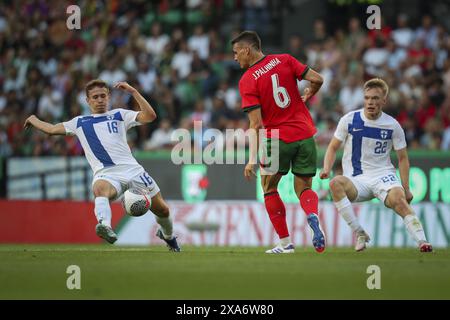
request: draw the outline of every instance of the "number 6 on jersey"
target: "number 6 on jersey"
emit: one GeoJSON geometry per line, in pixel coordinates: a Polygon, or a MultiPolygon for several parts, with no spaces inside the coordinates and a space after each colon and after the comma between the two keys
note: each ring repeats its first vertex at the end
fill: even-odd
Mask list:
{"type": "Polygon", "coordinates": [[[278,107],[283,108],[283,109],[289,106],[290,102],[290,98],[286,88],[279,86],[279,83],[278,74],[274,73],[271,77],[272,81],[273,95],[275,101],[278,107]]]}

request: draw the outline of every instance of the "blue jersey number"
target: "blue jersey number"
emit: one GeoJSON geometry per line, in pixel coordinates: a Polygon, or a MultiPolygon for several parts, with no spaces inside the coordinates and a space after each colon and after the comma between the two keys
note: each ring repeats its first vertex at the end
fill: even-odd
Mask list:
{"type": "Polygon", "coordinates": [[[375,151],[374,149],[375,154],[382,154],[386,153],[387,145],[387,141],[381,142],[383,141],[377,141],[376,144],[375,151]]]}
{"type": "Polygon", "coordinates": [[[150,176],[149,176],[147,172],[146,172],[140,176],[140,178],[146,187],[149,187],[153,182],[153,181],[150,176]]]}
{"type": "Polygon", "coordinates": [[[113,122],[107,122],[108,129],[109,133],[118,133],[118,125],[116,121],[111,121],[113,122]]]}
{"type": "Polygon", "coordinates": [[[385,183],[389,182],[390,181],[394,182],[398,180],[397,179],[395,175],[393,174],[389,174],[389,175],[382,177],[381,180],[385,183]]]}

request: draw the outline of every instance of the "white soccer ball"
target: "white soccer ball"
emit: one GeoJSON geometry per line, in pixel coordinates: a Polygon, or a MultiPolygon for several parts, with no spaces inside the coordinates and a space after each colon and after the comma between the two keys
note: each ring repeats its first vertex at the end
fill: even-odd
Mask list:
{"type": "Polygon", "coordinates": [[[136,188],[131,188],[126,190],[123,197],[122,201],[122,205],[124,209],[128,215],[136,217],[144,215],[150,208],[151,204],[151,199],[148,194],[144,191],[140,189],[136,188]]]}

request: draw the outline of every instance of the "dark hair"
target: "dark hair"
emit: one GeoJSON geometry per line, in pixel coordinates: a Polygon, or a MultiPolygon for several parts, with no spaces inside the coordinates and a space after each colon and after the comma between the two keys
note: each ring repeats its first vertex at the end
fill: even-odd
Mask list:
{"type": "Polygon", "coordinates": [[[236,43],[241,42],[245,42],[249,44],[252,47],[257,50],[261,50],[261,40],[257,33],[253,31],[244,31],[241,33],[233,39],[231,41],[232,46],[236,43]]]}
{"type": "Polygon", "coordinates": [[[96,87],[102,88],[106,88],[109,92],[109,88],[106,82],[100,79],[95,79],[90,81],[86,84],[85,89],[86,97],[89,97],[89,91],[96,87]]]}

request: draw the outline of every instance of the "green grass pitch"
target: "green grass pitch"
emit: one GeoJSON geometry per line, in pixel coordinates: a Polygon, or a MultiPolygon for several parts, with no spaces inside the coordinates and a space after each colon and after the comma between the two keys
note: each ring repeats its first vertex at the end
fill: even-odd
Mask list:
{"type": "Polygon", "coordinates": [[[356,253],[350,248],[328,248],[324,254],[318,254],[311,248],[297,248],[295,254],[283,255],[264,255],[264,248],[214,247],[199,247],[185,246],[180,254],[168,252],[164,246],[142,247],[123,247],[104,245],[0,245],[0,299],[221,299],[415,299],[450,299],[450,249],[438,249],[432,254],[423,254],[414,249],[370,248],[364,252],[356,253]],[[81,270],[81,290],[69,290],[65,284],[70,274],[66,273],[68,265],[78,265],[81,270]],[[381,289],[369,290],[366,285],[369,275],[366,268],[371,265],[378,265],[381,270],[381,289]]]}

